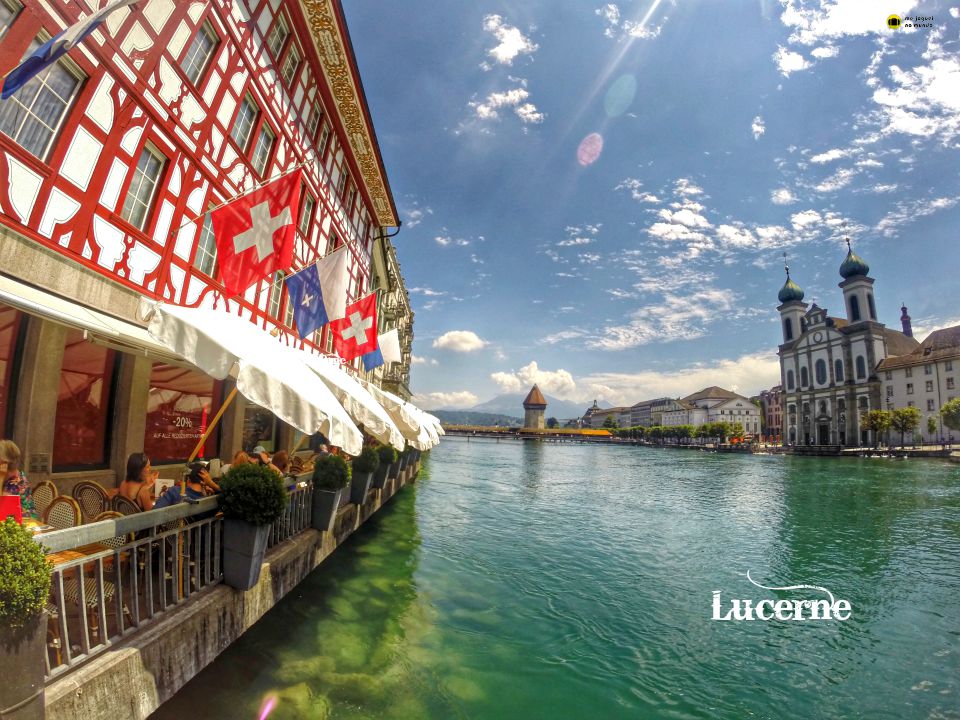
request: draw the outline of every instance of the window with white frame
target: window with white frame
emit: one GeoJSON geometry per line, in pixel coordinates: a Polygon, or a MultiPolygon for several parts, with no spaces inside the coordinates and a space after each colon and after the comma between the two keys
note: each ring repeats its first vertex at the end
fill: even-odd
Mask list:
{"type": "Polygon", "coordinates": [[[0,36],[2,36],[11,26],[22,8],[20,5],[12,0],[0,0],[0,36]]]}
{"type": "Polygon", "coordinates": [[[251,162],[255,170],[261,177],[265,174],[275,140],[275,135],[268,125],[263,124],[258,135],[251,162]]]}
{"type": "Polygon", "coordinates": [[[914,392],[914,385],[911,383],[907,383],[906,386],[906,394],[913,394],[914,392]]]}
{"type": "Polygon", "coordinates": [[[886,391],[886,397],[888,398],[892,398],[894,394],[894,390],[893,386],[887,386],[886,391]]]}
{"type": "Polygon", "coordinates": [[[209,62],[219,41],[217,36],[208,20],[198,30],[181,64],[181,68],[193,85],[198,82],[209,62]]]}
{"type": "Polygon", "coordinates": [[[946,388],[949,389],[954,389],[955,385],[954,377],[950,377],[946,379],[946,388]]]}
{"type": "Polygon", "coordinates": [[[337,181],[336,189],[336,193],[337,197],[341,199],[343,198],[344,190],[347,184],[348,177],[347,176],[348,174],[345,168],[342,168],[339,177],[337,181]]]}
{"type": "Polygon", "coordinates": [[[305,194],[298,225],[299,232],[305,237],[308,237],[310,226],[312,222],[316,202],[309,194],[305,194]]]}
{"type": "Polygon", "coordinates": [[[259,109],[251,97],[247,94],[242,101],[233,125],[231,132],[231,137],[242,150],[246,150],[253,129],[258,115],[259,115],[259,109]]]}
{"type": "Polygon", "coordinates": [[[317,130],[323,117],[323,113],[320,102],[316,101],[312,104],[307,123],[307,130],[308,134],[311,139],[316,137],[317,130]]]}
{"type": "Polygon", "coordinates": [[[925,384],[925,391],[928,392],[933,392],[933,381],[926,381],[925,384]]]}
{"type": "Polygon", "coordinates": [[[276,271],[270,290],[270,296],[268,306],[268,316],[279,319],[279,314],[282,296],[283,282],[284,275],[283,271],[276,271]]]}
{"type": "Polygon", "coordinates": [[[281,72],[284,82],[287,87],[292,87],[296,78],[296,74],[301,64],[301,59],[299,51],[295,45],[292,44],[284,59],[281,72]]]}
{"type": "Polygon", "coordinates": [[[906,369],[905,367],[905,377],[912,377],[912,369],[911,367],[907,367],[906,369]]]}
{"type": "Polygon", "coordinates": [[[324,155],[330,133],[330,126],[325,122],[323,122],[320,137],[317,143],[318,156],[322,159],[324,155]]]}
{"type": "MultiPolygon", "coordinates": [[[[0,103],[0,130],[24,149],[39,158],[44,159],[61,124],[80,87],[82,75],[73,63],[64,59],[45,68],[9,98],[0,103]]],[[[27,53],[33,53],[45,40],[38,38],[31,43],[27,53]]],[[[0,6],[9,9],[3,1],[0,6]]]]}
{"type": "Polygon", "coordinates": [[[275,59],[279,58],[285,43],[290,34],[289,26],[284,15],[280,14],[277,18],[267,38],[267,44],[271,54],[275,59]]]}
{"type": "Polygon", "coordinates": [[[932,399],[928,399],[927,402],[927,411],[931,411],[935,410],[935,401],[932,399]]]}
{"type": "Polygon", "coordinates": [[[205,214],[196,253],[194,260],[194,267],[208,276],[213,277],[216,264],[216,244],[212,224],[212,220],[210,212],[205,214]]]}
{"type": "Polygon", "coordinates": [[[148,145],[142,151],[123,205],[121,216],[140,230],[145,229],[153,201],[165,163],[165,158],[155,149],[148,145]]]}
{"type": "Polygon", "coordinates": [[[953,365],[952,361],[946,361],[945,364],[945,371],[949,371],[948,372],[953,370],[953,365]]]}
{"type": "Polygon", "coordinates": [[[924,373],[927,375],[931,375],[933,371],[932,365],[928,364],[924,365],[924,373]]]}

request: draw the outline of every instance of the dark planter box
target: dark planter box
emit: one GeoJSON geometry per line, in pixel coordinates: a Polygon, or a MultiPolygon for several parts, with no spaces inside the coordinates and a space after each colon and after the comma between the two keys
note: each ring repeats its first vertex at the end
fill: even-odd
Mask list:
{"type": "Polygon", "coordinates": [[[364,473],[354,471],[352,478],[350,492],[350,502],[355,504],[362,505],[370,488],[373,475],[372,471],[364,473]]]}
{"type": "Polygon", "coordinates": [[[315,529],[325,532],[333,532],[337,511],[341,505],[342,498],[349,498],[349,487],[344,487],[333,491],[314,488],[311,515],[311,526],[315,529]]]}
{"type": "Polygon", "coordinates": [[[44,611],[37,619],[20,630],[14,631],[6,627],[0,628],[0,679],[0,708],[4,720],[41,720],[45,717],[44,686],[47,616],[44,611]]]}
{"type": "Polygon", "coordinates": [[[400,458],[400,464],[399,469],[401,474],[408,466],[410,461],[410,457],[409,452],[400,458]]]}
{"type": "Polygon", "coordinates": [[[225,519],[223,533],[223,565],[224,583],[239,590],[248,590],[258,583],[271,525],[255,526],[241,520],[233,519],[225,519]]]}
{"type": "Polygon", "coordinates": [[[373,478],[372,487],[376,489],[383,489],[387,479],[390,465],[385,464],[381,464],[375,472],[373,478]]]}
{"type": "Polygon", "coordinates": [[[388,471],[388,477],[392,479],[398,477],[399,473],[400,466],[401,460],[399,459],[391,464],[388,471]]]}

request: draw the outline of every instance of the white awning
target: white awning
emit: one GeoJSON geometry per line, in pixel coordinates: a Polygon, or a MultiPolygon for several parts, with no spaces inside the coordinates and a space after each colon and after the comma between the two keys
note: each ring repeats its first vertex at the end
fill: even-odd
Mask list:
{"type": "Polygon", "coordinates": [[[86,307],[61,297],[5,276],[0,275],[0,302],[32,315],[38,316],[66,326],[88,332],[91,340],[128,352],[151,355],[168,362],[179,360],[168,349],[154,340],[145,328],[86,307]]]}
{"type": "Polygon", "coordinates": [[[271,411],[279,418],[304,433],[322,432],[334,446],[342,447],[350,455],[358,456],[362,448],[363,436],[327,386],[302,360],[282,347],[278,341],[246,319],[227,312],[203,308],[188,308],[160,303],[149,303],[148,308],[153,311],[149,327],[149,334],[158,342],[217,379],[225,379],[236,365],[237,386],[240,393],[253,402],[271,411]]]}
{"type": "Polygon", "coordinates": [[[428,450],[436,444],[423,426],[419,410],[395,395],[376,386],[362,379],[361,382],[384,408],[396,424],[407,441],[415,448],[419,450],[428,450]]]}

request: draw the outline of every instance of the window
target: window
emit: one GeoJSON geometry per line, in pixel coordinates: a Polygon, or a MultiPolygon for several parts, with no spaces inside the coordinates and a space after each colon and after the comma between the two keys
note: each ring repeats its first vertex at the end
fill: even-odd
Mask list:
{"type": "Polygon", "coordinates": [[[309,234],[310,226],[312,222],[316,202],[309,194],[305,194],[304,199],[303,206],[301,210],[298,226],[300,233],[306,238],[309,234]]]}
{"type": "Polygon", "coordinates": [[[928,399],[927,402],[927,410],[930,411],[934,411],[935,409],[935,401],[932,399],[928,399]]]}
{"type": "MultiPolygon", "coordinates": [[[[43,70],[12,96],[0,104],[0,130],[31,154],[41,159],[45,157],[55,135],[66,115],[67,110],[80,86],[80,71],[74,71],[72,63],[62,60],[43,70]]],[[[40,39],[35,39],[28,49],[28,54],[33,52],[42,44],[40,39]]],[[[0,6],[7,7],[3,1],[0,6]]]]}
{"type": "Polygon", "coordinates": [[[955,385],[954,384],[954,377],[950,377],[946,379],[946,388],[949,389],[954,389],[955,385]]]}
{"type": "Polygon", "coordinates": [[[218,43],[218,38],[209,22],[205,22],[197,32],[181,64],[182,69],[192,83],[196,85],[208,64],[218,43]]]}
{"type": "Polygon", "coordinates": [[[786,341],[792,341],[793,337],[792,321],[787,317],[784,321],[784,337],[786,341]]]}
{"type": "Polygon", "coordinates": [[[925,392],[933,392],[933,382],[931,381],[926,381],[925,384],[925,392]]]}
{"type": "Polygon", "coordinates": [[[264,176],[269,162],[275,140],[275,136],[271,129],[265,123],[262,127],[258,136],[252,159],[252,164],[257,173],[262,177],[264,176]]]}
{"type": "Polygon", "coordinates": [[[324,157],[325,151],[330,133],[330,126],[325,122],[323,122],[320,137],[317,143],[318,156],[321,160],[324,157]]]}
{"type": "Polygon", "coordinates": [[[886,371],[885,374],[885,379],[887,380],[891,380],[892,378],[892,371],[886,371]]]}
{"type": "Polygon", "coordinates": [[[336,190],[336,194],[341,200],[344,196],[344,191],[347,184],[348,179],[346,170],[342,169],[339,177],[337,181],[336,190]]]}
{"type": "Polygon", "coordinates": [[[0,0],[0,37],[6,32],[13,23],[20,11],[20,6],[11,0],[0,0]]]}
{"type": "Polygon", "coordinates": [[[844,381],[844,377],[843,364],[842,360],[838,359],[835,362],[835,382],[840,383],[844,381]]]}
{"type": "Polygon", "coordinates": [[[800,384],[801,388],[807,387],[809,383],[808,371],[806,367],[802,367],[800,371],[800,384]]]}
{"type": "Polygon", "coordinates": [[[924,374],[927,375],[932,375],[933,370],[932,366],[933,365],[928,364],[924,365],[924,374]]]}
{"type": "Polygon", "coordinates": [[[908,401],[907,406],[910,407],[915,407],[915,402],[913,401],[908,401]]]}
{"type": "Polygon", "coordinates": [[[325,254],[329,254],[331,252],[335,250],[339,247],[340,243],[336,233],[331,232],[328,240],[328,245],[327,250],[325,254]]]}
{"type": "Polygon", "coordinates": [[[307,132],[311,139],[316,137],[317,130],[323,117],[323,112],[319,102],[314,102],[311,108],[307,123],[307,132]]]}
{"type": "Polygon", "coordinates": [[[259,109],[251,97],[247,95],[242,102],[231,131],[231,137],[244,152],[246,150],[256,119],[259,114],[259,109]]]}
{"type": "Polygon", "coordinates": [[[953,365],[952,361],[946,361],[945,364],[945,371],[952,371],[953,369],[953,365]]]}
{"type": "Polygon", "coordinates": [[[913,394],[914,392],[914,385],[911,383],[907,383],[906,386],[906,394],[913,394]]]}
{"type": "Polygon", "coordinates": [[[794,372],[791,370],[787,370],[787,390],[793,390],[795,385],[794,378],[794,372]]]}
{"type": "Polygon", "coordinates": [[[9,419],[11,404],[11,390],[14,386],[14,363],[18,336],[22,321],[22,315],[12,308],[0,305],[0,437],[10,437],[9,419]]]}
{"type": "Polygon", "coordinates": [[[107,431],[110,425],[110,396],[112,388],[115,352],[85,341],[83,330],[67,330],[63,361],[59,381],[58,401],[56,411],[52,466],[55,472],[83,466],[105,466],[107,458],[107,431]]]}
{"type": "Polygon", "coordinates": [[[194,260],[194,267],[208,276],[213,277],[216,264],[216,244],[212,224],[211,215],[209,211],[204,217],[203,225],[201,231],[194,260]]]}
{"type": "Polygon", "coordinates": [[[273,281],[271,285],[268,306],[268,312],[269,316],[279,319],[279,314],[282,297],[283,283],[284,274],[283,271],[277,271],[274,275],[273,281]]]}
{"type": "Polygon", "coordinates": [[[143,149],[127,194],[122,211],[121,216],[140,230],[144,230],[146,225],[151,205],[164,165],[164,158],[148,146],[143,149]]]}
{"type": "Polygon", "coordinates": [[[886,397],[888,398],[892,398],[894,394],[894,390],[893,386],[887,386],[886,391],[886,397]]]}
{"type": "Polygon", "coordinates": [[[856,361],[856,373],[857,379],[865,379],[867,375],[866,374],[866,369],[865,360],[863,356],[857,356],[856,361]]]}
{"type": "Polygon", "coordinates": [[[822,359],[818,359],[815,363],[815,374],[817,385],[825,385],[827,381],[827,369],[826,362],[822,359]]]}
{"type": "Polygon", "coordinates": [[[291,46],[290,50],[288,51],[284,60],[281,72],[284,82],[288,87],[292,87],[296,78],[296,74],[301,62],[300,54],[295,46],[291,46]]]}
{"type": "Polygon", "coordinates": [[[905,367],[905,377],[909,377],[908,378],[912,377],[912,369],[911,367],[907,367],[906,369],[905,367]]]}
{"type": "Polygon", "coordinates": [[[270,51],[275,59],[279,59],[282,50],[290,33],[289,27],[285,18],[281,13],[277,18],[267,38],[267,44],[270,51]]]}
{"type": "Polygon", "coordinates": [[[859,303],[859,299],[855,296],[851,296],[850,301],[850,318],[853,323],[861,319],[859,303]]]}
{"type": "MultiPolygon", "coordinates": [[[[188,457],[206,430],[216,410],[215,399],[219,404],[219,383],[209,376],[199,371],[158,363],[152,366],[147,402],[146,425],[143,448],[154,464],[182,461],[188,457]]],[[[202,448],[199,457],[216,456],[218,447],[217,436],[219,431],[215,430],[202,448]]]]}
{"type": "Polygon", "coordinates": [[[867,294],[868,307],[871,320],[876,320],[876,315],[874,299],[872,293],[867,294]]]}
{"type": "Polygon", "coordinates": [[[860,410],[867,410],[869,407],[869,402],[866,396],[861,396],[858,400],[858,406],[860,410]]]}
{"type": "Polygon", "coordinates": [[[270,412],[252,403],[248,403],[244,412],[243,431],[243,437],[242,442],[244,451],[249,453],[258,445],[264,446],[268,453],[272,453],[278,448],[276,444],[276,419],[270,412]]]}

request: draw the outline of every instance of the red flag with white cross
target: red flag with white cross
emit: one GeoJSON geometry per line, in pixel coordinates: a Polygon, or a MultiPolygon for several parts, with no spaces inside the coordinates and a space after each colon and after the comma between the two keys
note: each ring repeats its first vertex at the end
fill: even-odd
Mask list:
{"type": "Polygon", "coordinates": [[[341,358],[348,362],[377,348],[376,293],[371,293],[347,307],[343,318],[331,321],[329,324],[332,335],[334,347],[341,358]]]}
{"type": "Polygon", "coordinates": [[[293,259],[296,225],[295,218],[299,204],[302,171],[298,169],[210,212],[217,250],[217,257],[223,284],[228,295],[240,294],[254,283],[278,270],[290,268],[293,259]]]}

